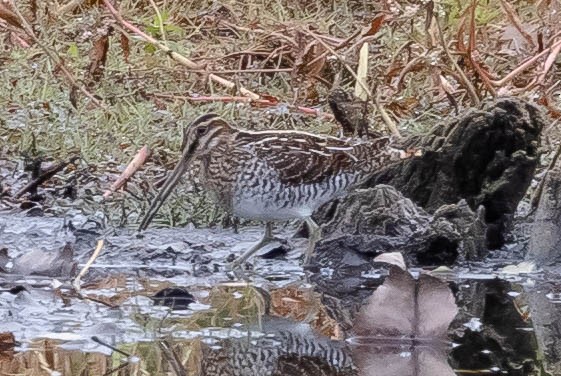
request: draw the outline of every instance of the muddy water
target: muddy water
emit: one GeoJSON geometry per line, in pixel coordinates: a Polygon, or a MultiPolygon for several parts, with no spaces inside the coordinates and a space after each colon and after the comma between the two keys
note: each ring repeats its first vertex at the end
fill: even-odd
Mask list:
{"type": "MultiPolygon", "coordinates": [[[[435,300],[423,307],[422,285],[415,287],[418,292],[410,319],[403,306],[397,305],[403,286],[398,286],[394,298],[383,302],[396,323],[415,322],[418,332],[399,331],[394,335],[356,336],[359,327],[353,307],[365,296],[387,280],[388,267],[377,263],[363,276],[365,282],[354,300],[350,289],[344,299],[330,291],[323,291],[310,281],[310,275],[328,280],[334,275],[329,268],[304,270],[300,264],[300,256],[307,240],[294,238],[295,227],[278,228],[277,235],[288,240],[286,244],[278,242],[263,250],[270,258],[252,258],[246,271],[247,281],[234,280],[225,267],[227,261],[257,241],[262,233],[262,227],[244,227],[237,233],[230,229],[149,229],[140,238],[131,230],[91,231],[86,225],[53,218],[0,215],[0,247],[8,250],[0,263],[0,374],[24,373],[78,375],[128,374],[277,375],[440,375],[486,374],[541,375],[544,358],[555,367],[555,337],[561,290],[554,271],[537,271],[526,265],[511,267],[522,261],[495,258],[473,265],[465,265],[433,274],[453,297],[458,312],[443,337],[438,332],[440,315],[447,302],[435,300]],[[100,238],[105,240],[101,253],[82,280],[79,296],[72,287],[72,278],[85,264],[100,238]]],[[[410,267],[411,274],[418,279],[423,270],[410,267]]]]}

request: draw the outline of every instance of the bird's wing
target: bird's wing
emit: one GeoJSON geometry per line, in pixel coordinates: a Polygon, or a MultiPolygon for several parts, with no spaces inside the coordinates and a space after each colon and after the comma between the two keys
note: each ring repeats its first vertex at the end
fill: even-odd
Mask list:
{"type": "Polygon", "coordinates": [[[290,185],[312,184],[324,181],[328,178],[341,174],[358,172],[371,169],[378,153],[387,145],[389,139],[379,139],[364,143],[354,144],[348,141],[330,137],[323,137],[303,132],[279,132],[247,132],[238,136],[241,141],[239,144],[248,149],[258,158],[264,161],[272,169],[276,170],[282,183],[290,185]]]}

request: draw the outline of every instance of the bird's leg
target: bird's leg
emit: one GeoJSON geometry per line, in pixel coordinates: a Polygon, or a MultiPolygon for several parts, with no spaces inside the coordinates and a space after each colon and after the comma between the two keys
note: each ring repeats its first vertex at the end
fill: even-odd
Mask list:
{"type": "Polygon", "coordinates": [[[307,217],[305,221],[308,227],[309,232],[308,243],[308,247],[305,256],[304,261],[304,265],[308,264],[314,251],[316,243],[321,239],[321,227],[313,221],[312,217],[307,217]]]}
{"type": "Polygon", "coordinates": [[[274,240],[272,233],[272,222],[266,222],[266,226],[264,235],[262,239],[258,243],[253,246],[242,255],[233,261],[230,265],[231,269],[234,270],[240,268],[243,263],[250,257],[262,248],[269,243],[274,240]]]}

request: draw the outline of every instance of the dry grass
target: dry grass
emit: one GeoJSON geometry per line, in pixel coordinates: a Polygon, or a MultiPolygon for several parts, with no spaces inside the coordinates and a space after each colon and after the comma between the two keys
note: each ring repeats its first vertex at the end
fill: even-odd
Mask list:
{"type": "MultiPolygon", "coordinates": [[[[380,108],[371,96],[371,126],[384,130],[380,107],[406,132],[422,132],[454,113],[454,103],[461,107],[474,105],[468,87],[480,98],[503,93],[529,98],[547,105],[551,115],[558,116],[560,99],[558,66],[554,65],[541,77],[548,53],[504,85],[496,86],[492,83],[508,75],[527,59],[559,41],[561,9],[559,1],[516,2],[509,8],[500,0],[480,1],[473,14],[476,23],[471,24],[471,3],[448,0],[439,2],[397,1],[390,2],[277,0],[273,1],[124,1],[117,4],[123,19],[197,65],[196,69],[178,63],[154,44],[146,43],[112,16],[101,2],[84,1],[75,10],[33,7],[30,1],[17,2],[18,9],[33,28],[37,42],[22,28],[10,24],[0,11],[0,47],[4,52],[0,60],[0,159],[18,160],[33,157],[60,160],[75,152],[83,158],[77,170],[64,171],[46,186],[54,189],[47,202],[52,214],[62,214],[70,207],[79,207],[88,213],[105,212],[113,224],[133,225],[144,208],[154,181],[162,177],[162,167],[170,168],[176,160],[183,128],[197,115],[214,110],[244,128],[295,128],[335,134],[339,127],[333,122],[296,111],[294,105],[329,112],[325,98],[335,86],[353,90],[359,50],[364,40],[370,42],[368,89],[379,98],[380,108]],[[144,170],[129,183],[127,193],[114,195],[111,202],[101,202],[100,195],[145,143],[153,148],[153,157],[144,170]],[[242,87],[277,105],[263,107],[246,103],[197,101],[197,97],[239,96],[242,87]],[[54,187],[70,183],[78,188],[79,201],[61,200],[54,187]],[[237,86],[231,90],[210,78],[213,73],[237,86]],[[469,44],[471,28],[476,35],[472,48],[469,44]],[[100,55],[108,47],[104,65],[100,55]],[[458,67],[470,83],[463,82],[458,67]],[[435,19],[443,30],[441,39],[435,19]]],[[[161,225],[177,225],[192,221],[206,225],[223,221],[223,214],[213,210],[204,195],[185,193],[192,189],[186,184],[155,221],[161,225]]]]}

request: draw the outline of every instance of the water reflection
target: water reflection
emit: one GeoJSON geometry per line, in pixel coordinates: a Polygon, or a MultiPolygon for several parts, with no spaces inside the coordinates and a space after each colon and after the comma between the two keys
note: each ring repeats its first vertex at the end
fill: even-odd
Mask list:
{"type": "Polygon", "coordinates": [[[418,344],[412,345],[384,343],[385,341],[376,340],[369,343],[357,344],[352,346],[352,358],[358,370],[357,374],[361,376],[433,376],[454,376],[455,372],[449,365],[447,360],[449,349],[441,344],[423,345],[418,344]]]}
{"type": "MultiPolygon", "coordinates": [[[[278,310],[286,310],[290,301],[301,306],[300,317],[321,315],[310,290],[299,291],[296,286],[269,294],[264,290],[236,286],[216,287],[210,291],[206,300],[199,298],[205,294],[192,294],[209,306],[205,311],[176,314],[168,311],[167,316],[158,314],[164,307],[151,306],[149,300],[143,301],[144,309],[131,316],[129,324],[121,326],[120,319],[107,330],[94,326],[89,330],[77,330],[77,323],[59,315],[44,318],[46,323],[56,321],[60,324],[51,328],[63,341],[53,339],[18,343],[10,336],[0,337],[0,374],[16,374],[34,370],[39,375],[51,370],[66,375],[101,375],[111,372],[116,375],[148,374],[155,375],[175,374],[212,375],[345,375],[439,375],[488,374],[536,375],[536,341],[530,319],[518,312],[523,302],[512,303],[514,299],[521,299],[523,292],[513,298],[512,291],[521,287],[500,280],[448,282],[439,282],[436,289],[429,288],[436,280],[424,286],[420,281],[397,271],[398,278],[391,278],[392,273],[368,300],[355,318],[353,329],[334,339],[338,331],[321,322],[304,323],[300,321],[272,316],[278,310]],[[447,300],[434,300],[423,309],[424,292],[434,291],[427,295],[432,298],[447,290],[455,295],[460,308],[448,331],[444,323],[423,324],[425,311],[430,321],[443,314],[447,300]],[[405,298],[412,290],[422,294],[410,300],[417,318],[406,309],[405,298]],[[102,340],[118,348],[127,355],[118,353],[91,340],[96,333],[102,340]],[[80,341],[62,335],[71,331],[82,337],[80,341]],[[144,328],[143,334],[137,330],[124,334],[131,325],[144,328]],[[318,334],[319,326],[329,336],[318,334]],[[398,291],[396,286],[407,287],[398,291]],[[257,301],[269,301],[263,305],[257,301]],[[391,287],[392,280],[398,284],[391,287]]],[[[13,329],[16,341],[21,340],[26,322],[13,329]]],[[[32,322],[38,326],[39,316],[34,315],[32,322]]],[[[111,310],[123,315],[122,307],[111,310]]],[[[87,320],[93,312],[83,317],[87,320]]]]}
{"type": "MultiPolygon", "coordinates": [[[[497,280],[504,265],[494,267],[490,261],[471,269],[458,267],[435,278],[416,268],[413,273],[373,262],[372,256],[351,252],[341,255],[341,260],[327,258],[315,269],[302,271],[296,258],[288,256],[280,260],[258,260],[251,284],[227,283],[221,267],[233,244],[239,244],[242,235],[220,233],[221,243],[210,252],[200,245],[213,238],[211,231],[193,229],[189,233],[169,231],[164,249],[161,239],[148,233],[142,241],[125,235],[108,238],[106,251],[81,292],[89,299],[81,300],[71,294],[68,281],[53,285],[53,278],[26,275],[0,274],[0,374],[46,373],[48,369],[66,375],[140,374],[247,375],[417,375],[480,374],[539,375],[538,343],[552,364],[561,364],[559,346],[556,340],[561,330],[558,277],[549,275],[545,282],[521,273],[497,280]],[[122,351],[126,356],[92,340],[92,335],[122,351]]],[[[18,257],[26,250],[10,246],[10,258],[18,257]]],[[[4,238],[15,242],[24,235],[15,233],[4,238]]],[[[76,257],[84,259],[87,254],[76,247],[76,257]]],[[[36,229],[41,223],[36,220],[24,222],[36,229]]],[[[63,223],[58,230],[51,237],[59,236],[63,223]]]]}

